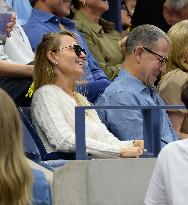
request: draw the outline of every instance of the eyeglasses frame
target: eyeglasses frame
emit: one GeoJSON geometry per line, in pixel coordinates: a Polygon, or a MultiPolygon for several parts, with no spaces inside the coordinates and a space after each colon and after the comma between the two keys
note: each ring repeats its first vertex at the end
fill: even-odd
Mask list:
{"type": "Polygon", "coordinates": [[[160,59],[157,58],[161,66],[167,63],[168,62],[168,58],[165,57],[160,55],[161,54],[158,54],[151,50],[143,46],[144,49],[150,53],[156,56],[160,57],[160,59]]]}

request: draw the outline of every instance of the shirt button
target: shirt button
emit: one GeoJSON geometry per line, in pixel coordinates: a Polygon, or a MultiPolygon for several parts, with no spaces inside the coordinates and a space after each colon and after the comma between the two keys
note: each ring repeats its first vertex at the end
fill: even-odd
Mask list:
{"type": "Polygon", "coordinates": [[[104,57],[106,58],[104,58],[106,62],[109,62],[110,60],[111,59],[107,56],[104,57]]]}
{"type": "Polygon", "coordinates": [[[59,19],[56,19],[56,22],[59,22],[59,19]]]}

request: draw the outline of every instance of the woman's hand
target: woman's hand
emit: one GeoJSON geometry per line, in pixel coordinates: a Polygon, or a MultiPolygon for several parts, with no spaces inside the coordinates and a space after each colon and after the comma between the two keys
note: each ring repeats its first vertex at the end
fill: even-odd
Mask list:
{"type": "Polygon", "coordinates": [[[133,142],[135,148],[136,147],[140,147],[143,151],[144,149],[144,140],[136,140],[133,142]]]}
{"type": "Polygon", "coordinates": [[[133,158],[139,157],[139,155],[143,154],[143,149],[142,149],[139,147],[130,147],[126,148],[122,148],[120,153],[120,157],[124,158],[128,158],[135,157],[133,158]]]}
{"type": "Polygon", "coordinates": [[[12,14],[12,16],[10,20],[7,24],[7,28],[6,29],[8,38],[9,36],[10,38],[10,33],[13,29],[13,28],[16,23],[16,18],[15,14],[12,14]]]}

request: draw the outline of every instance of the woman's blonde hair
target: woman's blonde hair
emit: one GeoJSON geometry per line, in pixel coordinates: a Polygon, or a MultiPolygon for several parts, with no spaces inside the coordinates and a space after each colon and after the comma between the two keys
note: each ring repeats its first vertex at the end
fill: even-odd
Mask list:
{"type": "Polygon", "coordinates": [[[188,72],[188,64],[185,63],[182,58],[185,52],[188,52],[188,20],[184,20],[177,23],[173,26],[170,29],[167,34],[171,40],[172,43],[169,55],[167,66],[167,71],[170,71],[178,68],[184,71],[188,72]]]}
{"type": "Polygon", "coordinates": [[[31,198],[33,179],[31,170],[27,163],[23,150],[22,143],[22,138],[21,125],[18,112],[14,103],[7,93],[0,88],[0,205],[24,205],[31,204],[31,198]]]}
{"type": "Polygon", "coordinates": [[[73,37],[75,40],[75,38],[74,34],[66,30],[65,30],[58,33],[49,33],[43,36],[41,43],[38,45],[35,57],[35,63],[34,68],[35,66],[34,73],[34,78],[33,76],[34,82],[34,90],[36,90],[40,87],[47,84],[53,84],[56,80],[57,77],[54,71],[54,64],[48,59],[47,55],[49,51],[55,51],[58,49],[59,49],[60,44],[60,40],[61,36],[66,35],[73,37]]]}

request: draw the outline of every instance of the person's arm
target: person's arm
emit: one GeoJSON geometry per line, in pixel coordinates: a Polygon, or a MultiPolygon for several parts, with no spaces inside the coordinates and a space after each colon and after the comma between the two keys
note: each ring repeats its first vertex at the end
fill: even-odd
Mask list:
{"type": "MultiPolygon", "coordinates": [[[[46,137],[51,145],[55,148],[56,151],[63,151],[68,152],[75,151],[75,131],[68,121],[69,119],[63,114],[61,106],[65,106],[64,110],[65,109],[74,109],[67,105],[63,104],[58,101],[61,101],[62,94],[58,92],[53,95],[55,89],[51,90],[43,90],[42,92],[34,94],[33,99],[33,104],[32,113],[35,125],[39,126],[41,130],[45,133],[46,137]]],[[[87,136],[86,139],[86,148],[87,152],[91,154],[95,158],[111,158],[128,157],[135,157],[141,155],[142,151],[140,147],[135,147],[125,146],[122,148],[118,145],[105,143],[99,140],[92,139],[91,135],[95,135],[97,133],[94,131],[89,132],[91,136],[87,136]]],[[[72,113],[70,111],[70,116],[72,113]]]]}
{"type": "Polygon", "coordinates": [[[188,134],[181,132],[181,128],[186,114],[181,112],[175,112],[169,111],[168,114],[172,123],[173,127],[179,135],[180,137],[180,139],[184,139],[188,138],[188,134]]]}
{"type": "MultiPolygon", "coordinates": [[[[122,141],[128,140],[143,139],[143,115],[141,110],[131,110],[127,109],[121,110],[113,110],[115,109],[103,110],[101,109],[97,111],[101,120],[114,135],[115,136],[122,141]]],[[[101,106],[107,105],[116,106],[120,105],[127,106],[133,105],[138,106],[138,97],[134,96],[128,92],[122,92],[118,93],[113,93],[108,99],[102,95],[99,99],[96,104],[97,106],[103,105],[101,106]]]]}
{"type": "Polygon", "coordinates": [[[32,65],[16,64],[18,63],[4,62],[0,61],[0,77],[7,78],[19,78],[32,77],[33,73],[34,66],[32,65]]]}

